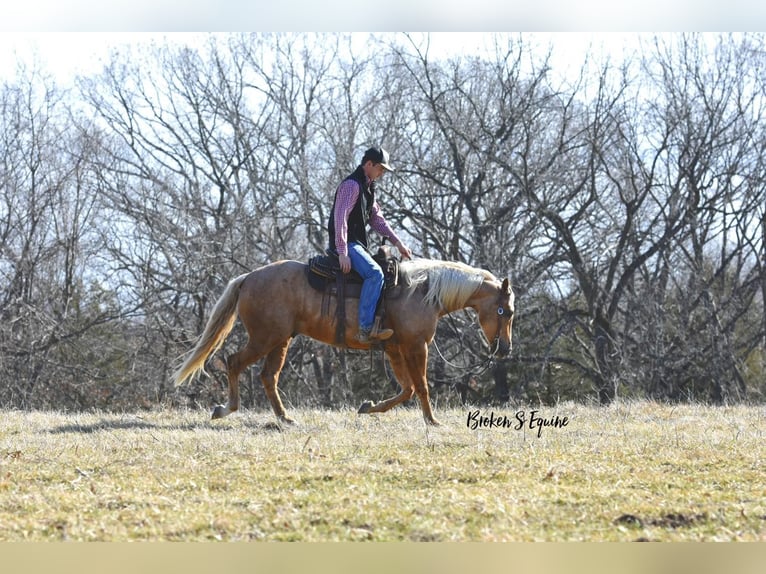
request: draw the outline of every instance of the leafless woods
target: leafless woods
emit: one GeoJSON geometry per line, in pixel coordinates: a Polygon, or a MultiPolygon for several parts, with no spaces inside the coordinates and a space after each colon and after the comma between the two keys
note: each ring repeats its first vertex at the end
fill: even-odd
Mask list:
{"type": "MultiPolygon", "coordinates": [[[[201,46],[139,45],[112,54],[100,74],[78,78],[74,87],[60,87],[41,67],[21,66],[15,78],[0,85],[0,405],[18,408],[138,408],[159,403],[211,403],[224,378],[212,363],[211,378],[176,391],[168,382],[173,363],[202,328],[212,303],[232,276],[282,257],[303,260],[325,248],[325,221],[336,183],[352,169],[365,146],[379,142],[392,152],[398,172],[382,181],[380,200],[395,225],[409,234],[409,244],[422,256],[463,261],[511,278],[518,298],[513,357],[479,373],[471,370],[482,361],[482,341],[469,316],[458,314],[441,323],[432,353],[430,378],[437,400],[552,402],[564,398],[610,403],[617,395],[716,402],[764,399],[766,354],[766,196],[766,46],[762,35],[681,35],[644,38],[635,54],[620,60],[586,59],[565,77],[551,69],[551,52],[540,52],[522,35],[495,36],[493,47],[480,55],[440,58],[429,50],[428,38],[388,35],[372,38],[360,49],[359,38],[336,35],[217,35],[201,46]]],[[[281,386],[290,402],[333,406],[376,395],[375,386],[393,384],[386,370],[366,358],[298,339],[292,347],[281,386]]],[[[242,385],[245,404],[265,404],[255,372],[242,385]]]]}

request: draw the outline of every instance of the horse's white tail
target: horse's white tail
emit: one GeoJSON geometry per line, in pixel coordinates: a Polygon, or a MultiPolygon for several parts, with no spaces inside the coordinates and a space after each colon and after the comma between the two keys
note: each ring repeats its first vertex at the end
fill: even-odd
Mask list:
{"type": "Polygon", "coordinates": [[[193,349],[184,356],[182,363],[173,374],[173,379],[176,386],[180,385],[204,370],[204,366],[208,357],[220,348],[233,327],[237,317],[237,306],[239,295],[239,289],[249,273],[245,273],[231,280],[216,304],[202,334],[193,349]]]}

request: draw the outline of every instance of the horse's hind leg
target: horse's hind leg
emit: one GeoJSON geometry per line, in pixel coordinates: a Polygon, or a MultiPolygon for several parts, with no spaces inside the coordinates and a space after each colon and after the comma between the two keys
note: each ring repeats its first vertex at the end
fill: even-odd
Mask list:
{"type": "Polygon", "coordinates": [[[264,354],[249,343],[246,347],[226,358],[229,397],[226,405],[218,405],[213,409],[212,418],[215,419],[222,418],[239,409],[240,404],[239,381],[239,377],[243,370],[260,359],[264,354]]]}
{"type": "Polygon", "coordinates": [[[279,376],[284,364],[289,346],[292,339],[290,338],[280,345],[271,350],[266,357],[261,373],[261,380],[266,394],[271,404],[275,414],[280,421],[287,423],[294,423],[293,419],[287,416],[277,388],[279,376]]]}

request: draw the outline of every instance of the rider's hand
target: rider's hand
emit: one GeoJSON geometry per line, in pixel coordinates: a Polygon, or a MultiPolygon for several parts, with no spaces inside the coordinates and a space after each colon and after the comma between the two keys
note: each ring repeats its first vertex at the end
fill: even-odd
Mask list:
{"type": "Polygon", "coordinates": [[[400,242],[396,245],[402,257],[406,259],[411,259],[412,257],[412,253],[410,249],[405,245],[400,242]]]}
{"type": "Polygon", "coordinates": [[[345,275],[351,271],[351,261],[349,255],[339,255],[339,263],[342,271],[345,275]]]}

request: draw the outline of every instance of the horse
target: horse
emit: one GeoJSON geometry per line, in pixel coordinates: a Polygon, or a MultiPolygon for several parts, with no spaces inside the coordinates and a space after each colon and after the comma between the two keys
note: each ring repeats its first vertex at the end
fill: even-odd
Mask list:
{"type": "MultiPolygon", "coordinates": [[[[245,347],[227,357],[228,399],[226,405],[216,405],[211,418],[218,419],[238,410],[240,405],[239,378],[244,369],[265,357],[260,378],[275,415],[283,423],[295,422],[287,413],[276,388],[292,338],[300,334],[331,345],[338,345],[333,317],[323,313],[323,294],[309,286],[306,263],[282,259],[231,279],[216,303],[201,335],[173,374],[175,384],[180,385],[203,371],[208,357],[220,349],[239,316],[249,336],[245,347]]],[[[491,272],[461,263],[418,258],[400,262],[402,292],[395,298],[387,298],[384,326],[394,330],[394,335],[381,344],[401,390],[398,394],[379,403],[367,401],[360,408],[359,413],[385,412],[418,394],[425,423],[439,426],[431,408],[426,374],[429,346],[435,335],[438,319],[460,309],[473,308],[489,347],[489,358],[507,356],[512,350],[511,332],[515,308],[515,296],[508,279],[498,280],[491,272]]],[[[358,342],[353,338],[357,328],[358,299],[346,299],[346,348],[368,350],[371,344],[358,342]]]]}

